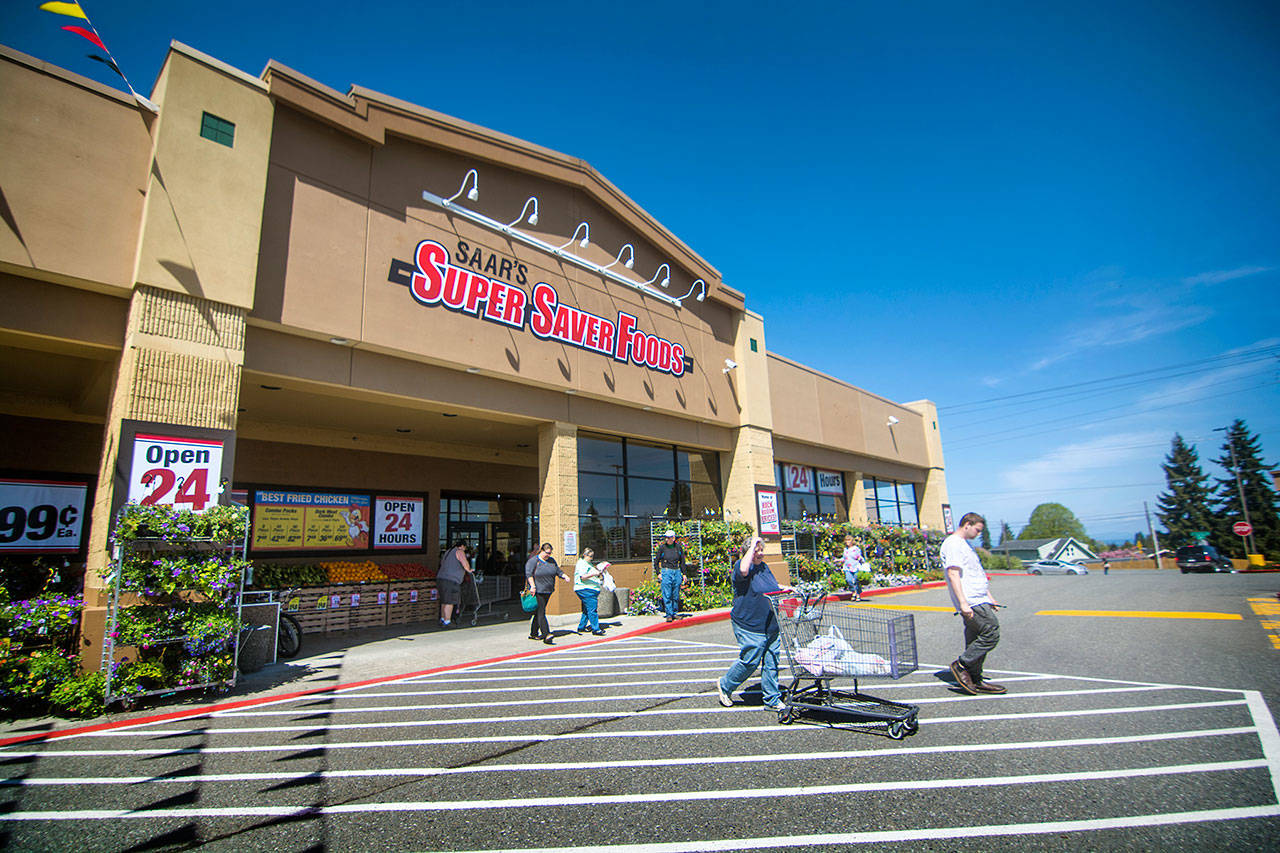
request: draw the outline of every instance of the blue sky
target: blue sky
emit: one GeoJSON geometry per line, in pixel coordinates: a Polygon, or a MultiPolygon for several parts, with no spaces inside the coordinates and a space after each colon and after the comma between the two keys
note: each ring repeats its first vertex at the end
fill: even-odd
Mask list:
{"type": "MultiPolygon", "coordinates": [[[[1264,2],[1086,3],[710,3],[318,2],[286,8],[234,0],[202,5],[84,0],[86,11],[136,89],[148,94],[172,38],[256,75],[271,58],[340,90],[361,85],[582,158],[594,166],[721,271],[766,320],[768,348],[892,400],[932,399],[939,405],[950,492],[956,514],[975,509],[1018,530],[1040,501],[1067,504],[1097,539],[1124,539],[1145,527],[1141,510],[1164,486],[1159,466],[1176,431],[1196,445],[1209,470],[1222,442],[1211,430],[1242,417],[1261,438],[1268,463],[1280,462],[1280,156],[1280,5],[1264,2]]],[[[111,71],[85,58],[92,46],[58,28],[73,21],[10,0],[0,12],[0,43],[113,85],[111,71]]]]}

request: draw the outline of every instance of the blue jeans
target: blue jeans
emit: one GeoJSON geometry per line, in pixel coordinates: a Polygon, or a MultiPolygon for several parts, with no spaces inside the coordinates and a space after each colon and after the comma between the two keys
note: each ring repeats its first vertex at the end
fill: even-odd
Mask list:
{"type": "Polygon", "coordinates": [[[582,614],[577,631],[583,631],[589,626],[591,631],[596,632],[600,630],[598,619],[598,601],[599,591],[594,589],[580,589],[575,591],[581,601],[582,609],[582,614]]]}
{"type": "Polygon", "coordinates": [[[683,579],[683,575],[680,569],[665,569],[661,569],[661,590],[665,615],[674,618],[678,610],[680,590],[683,579]]]}
{"type": "Polygon", "coordinates": [[[767,705],[782,701],[778,681],[778,663],[780,648],[780,638],[778,628],[775,622],[767,633],[752,632],[736,624],[732,626],[739,645],[739,658],[722,678],[720,684],[727,694],[734,692],[754,673],[758,666],[761,671],[762,702],[767,705]]]}
{"type": "Polygon", "coordinates": [[[843,573],[846,579],[847,589],[853,592],[855,596],[860,596],[860,585],[857,571],[851,571],[844,568],[843,573]]]}

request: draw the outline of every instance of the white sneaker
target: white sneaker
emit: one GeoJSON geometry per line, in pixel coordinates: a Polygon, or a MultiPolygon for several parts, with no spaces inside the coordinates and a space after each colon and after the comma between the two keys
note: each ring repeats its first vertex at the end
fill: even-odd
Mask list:
{"type": "Polygon", "coordinates": [[[732,695],[724,690],[719,679],[717,679],[715,683],[720,704],[725,707],[732,707],[733,705],[732,695]]]}
{"type": "Polygon", "coordinates": [[[776,701],[776,702],[763,705],[769,711],[779,712],[787,709],[787,705],[781,701],[776,701]]]}

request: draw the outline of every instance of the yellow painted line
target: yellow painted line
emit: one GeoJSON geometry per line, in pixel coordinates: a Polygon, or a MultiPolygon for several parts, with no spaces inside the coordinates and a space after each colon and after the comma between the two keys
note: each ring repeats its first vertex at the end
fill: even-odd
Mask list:
{"type": "Polygon", "coordinates": [[[1238,614],[1203,612],[1175,611],[1113,611],[1091,610],[1041,610],[1034,615],[1087,616],[1129,618],[1205,619],[1210,620],[1227,620],[1242,621],[1243,617],[1238,614]]]}

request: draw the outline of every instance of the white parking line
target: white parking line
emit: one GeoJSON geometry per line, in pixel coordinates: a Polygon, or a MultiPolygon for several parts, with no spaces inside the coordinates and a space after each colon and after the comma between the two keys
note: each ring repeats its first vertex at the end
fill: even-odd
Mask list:
{"type": "MultiPolygon", "coordinates": [[[[576,740],[626,739],[702,736],[764,732],[779,733],[778,725],[771,725],[685,729],[641,730],[451,737],[355,742],[301,743],[215,747],[97,750],[30,750],[8,749],[0,750],[0,757],[133,757],[163,755],[248,753],[253,752],[287,752],[311,749],[334,750],[408,747],[449,744],[508,743],[528,743],[576,740]]],[[[921,726],[959,723],[968,724],[1010,719],[1020,720],[1149,713],[1248,705],[1243,698],[1238,700],[1102,709],[1084,709],[1069,711],[1011,713],[918,720],[921,726]]],[[[828,732],[828,726],[801,726],[788,729],[791,734],[828,732]]]]}
{"type": "Polygon", "coordinates": [[[601,761],[494,763],[456,767],[374,768],[289,772],[223,773],[203,773],[197,776],[63,777],[0,779],[0,785],[10,787],[31,787],[71,785],[150,784],[262,781],[282,781],[376,777],[416,777],[523,772],[555,772],[786,762],[845,761],[858,758],[928,755],[1106,746],[1253,734],[1259,730],[1252,726],[1122,736],[975,744],[952,744],[922,747],[899,747],[817,752],[800,752],[601,761]]]}
{"type": "MultiPolygon", "coordinates": [[[[1266,767],[1266,762],[1260,759],[1109,770],[999,776],[975,778],[961,777],[936,779],[715,790],[682,791],[563,797],[528,797],[484,800],[476,799],[364,803],[323,806],[307,812],[326,815],[408,812],[466,811],[536,807],[593,807],[650,803],[760,799],[776,799],[788,797],[823,797],[843,794],[987,787],[1127,779],[1238,771],[1266,767]]],[[[249,806],[238,809],[228,808],[116,809],[61,811],[39,811],[0,813],[0,820],[26,821],[39,820],[100,820],[150,818],[172,818],[181,819],[240,816],[267,817],[289,816],[300,811],[296,806],[249,806]]]]}

